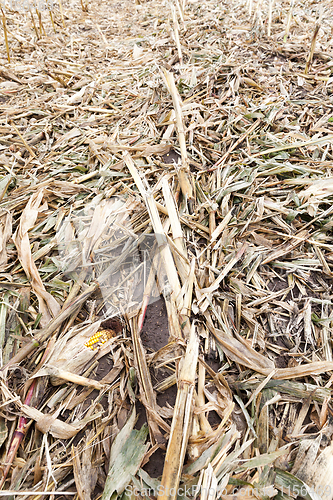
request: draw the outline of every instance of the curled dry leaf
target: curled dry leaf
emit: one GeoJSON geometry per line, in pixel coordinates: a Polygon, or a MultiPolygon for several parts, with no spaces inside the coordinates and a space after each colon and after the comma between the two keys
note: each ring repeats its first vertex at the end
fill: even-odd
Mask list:
{"type": "Polygon", "coordinates": [[[13,236],[13,240],[16,246],[20,262],[28,278],[31,279],[31,285],[38,298],[39,304],[39,310],[42,315],[41,320],[42,326],[46,326],[52,318],[60,312],[60,306],[56,300],[51,294],[47,292],[39,274],[37,267],[33,260],[31,250],[28,231],[33,227],[40,212],[46,209],[46,205],[41,205],[43,198],[44,192],[41,190],[33,194],[30,198],[25,208],[22,213],[20,224],[13,236]]]}

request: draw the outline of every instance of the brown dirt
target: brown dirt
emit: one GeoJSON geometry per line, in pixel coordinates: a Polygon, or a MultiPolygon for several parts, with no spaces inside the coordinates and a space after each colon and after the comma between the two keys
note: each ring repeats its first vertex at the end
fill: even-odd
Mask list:
{"type": "MultiPolygon", "coordinates": [[[[144,346],[148,351],[157,351],[168,343],[169,337],[168,322],[165,304],[163,298],[161,298],[148,306],[143,327],[141,334],[141,338],[144,346]]],[[[159,448],[150,458],[149,462],[142,468],[152,477],[156,478],[162,475],[165,457],[165,450],[159,448]]],[[[157,393],[157,405],[162,406],[170,405],[174,407],[177,393],[177,386],[176,384],[162,393],[157,393]]],[[[139,401],[136,406],[139,417],[137,427],[141,427],[146,420],[145,409],[139,401]]],[[[153,383],[157,382],[166,377],[160,369],[157,373],[151,373],[153,383]]]]}
{"type": "Polygon", "coordinates": [[[169,335],[167,315],[165,304],[163,299],[161,298],[148,306],[144,323],[141,334],[141,338],[144,346],[147,350],[157,351],[168,343],[169,335]]]}
{"type": "Polygon", "coordinates": [[[162,156],[162,159],[165,164],[170,164],[174,163],[178,164],[178,160],[182,157],[174,150],[172,148],[169,152],[162,156]]]}

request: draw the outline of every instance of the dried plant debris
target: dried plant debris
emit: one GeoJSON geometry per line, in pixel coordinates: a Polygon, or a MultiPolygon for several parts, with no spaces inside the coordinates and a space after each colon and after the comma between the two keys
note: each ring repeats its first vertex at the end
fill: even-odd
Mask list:
{"type": "Polygon", "coordinates": [[[117,3],[79,0],[13,2],[1,2],[0,89],[0,492],[2,498],[104,500],[143,498],[223,500],[278,499],[333,500],[332,438],[333,434],[332,376],[333,267],[332,204],[333,200],[332,3],[279,0],[166,1],[126,0],[117,3]]]}

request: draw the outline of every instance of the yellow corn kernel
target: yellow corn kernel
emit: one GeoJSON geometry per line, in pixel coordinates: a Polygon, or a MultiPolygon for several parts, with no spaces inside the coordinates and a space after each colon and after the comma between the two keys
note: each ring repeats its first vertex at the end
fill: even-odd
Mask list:
{"type": "Polygon", "coordinates": [[[115,335],[113,330],[101,330],[95,334],[85,343],[85,347],[91,348],[92,350],[96,350],[98,347],[106,342],[115,335]]]}

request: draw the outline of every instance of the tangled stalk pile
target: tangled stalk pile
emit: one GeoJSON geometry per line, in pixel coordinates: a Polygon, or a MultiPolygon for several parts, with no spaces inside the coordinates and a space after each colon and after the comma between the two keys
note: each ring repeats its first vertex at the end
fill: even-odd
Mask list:
{"type": "Polygon", "coordinates": [[[137,3],[66,0],[26,10],[3,5],[0,71],[0,467],[0,495],[6,498],[112,499],[137,497],[222,499],[275,498],[279,500],[333,498],[332,320],[333,250],[332,226],[333,198],[332,3],[276,0],[170,1],[137,3]],[[161,295],[165,304],[169,336],[158,350],[151,350],[141,335],[147,311],[161,295]],[[161,465],[158,475],[152,473],[154,463],[161,465]]]}

